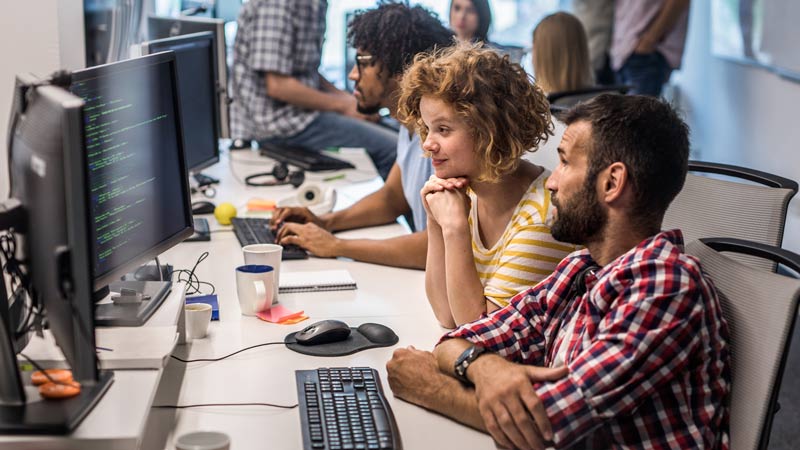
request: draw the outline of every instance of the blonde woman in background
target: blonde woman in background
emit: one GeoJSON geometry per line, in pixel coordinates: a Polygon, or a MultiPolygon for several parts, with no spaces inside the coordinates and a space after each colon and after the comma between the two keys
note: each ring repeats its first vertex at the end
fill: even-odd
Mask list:
{"type": "Polygon", "coordinates": [[[594,86],[594,82],[587,41],[586,34],[582,24],[574,15],[564,12],[559,12],[543,18],[533,32],[533,64],[536,82],[548,96],[556,93],[577,90],[594,86]]]}

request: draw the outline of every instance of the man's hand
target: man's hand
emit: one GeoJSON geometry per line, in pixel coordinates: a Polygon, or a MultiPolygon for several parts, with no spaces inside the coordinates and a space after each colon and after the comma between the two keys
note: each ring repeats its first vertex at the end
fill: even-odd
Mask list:
{"type": "Polygon", "coordinates": [[[331,233],[314,223],[298,224],[300,223],[285,223],[276,236],[276,241],[280,244],[295,244],[309,251],[319,257],[335,257],[339,255],[337,248],[340,240],[335,237],[331,233]]]}
{"type": "Polygon", "coordinates": [[[650,38],[647,34],[643,34],[640,38],[638,43],[634,50],[634,53],[639,54],[649,54],[654,52],[657,44],[656,40],[650,38]]]}
{"type": "Polygon", "coordinates": [[[286,207],[282,208],[277,208],[273,214],[270,223],[274,233],[284,222],[307,223],[313,223],[322,228],[327,228],[325,222],[317,216],[306,207],[286,207]]]}
{"type": "Polygon", "coordinates": [[[551,425],[543,404],[536,394],[532,384],[536,382],[557,380],[567,375],[569,370],[564,366],[557,368],[545,368],[512,363],[497,355],[485,355],[475,361],[470,367],[468,373],[469,377],[474,383],[480,414],[488,431],[497,442],[506,447],[525,449],[544,449],[553,436],[551,425]]]}
{"type": "Polygon", "coordinates": [[[417,350],[412,345],[407,348],[395,350],[392,359],[387,363],[388,381],[394,395],[407,401],[425,407],[430,407],[425,401],[436,395],[440,384],[437,380],[446,376],[439,371],[436,360],[431,352],[417,350]]]}

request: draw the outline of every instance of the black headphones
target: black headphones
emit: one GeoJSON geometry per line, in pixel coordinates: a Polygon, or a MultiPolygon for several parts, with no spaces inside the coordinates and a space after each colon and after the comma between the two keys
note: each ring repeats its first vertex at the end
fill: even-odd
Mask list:
{"type": "Polygon", "coordinates": [[[290,172],[287,165],[283,162],[279,162],[274,166],[270,172],[257,173],[246,177],[244,183],[248,186],[262,187],[267,186],[276,186],[290,184],[296,188],[303,184],[305,180],[305,173],[301,170],[290,172]],[[269,180],[258,182],[252,180],[257,178],[264,177],[269,176],[274,177],[274,180],[269,180]]]}

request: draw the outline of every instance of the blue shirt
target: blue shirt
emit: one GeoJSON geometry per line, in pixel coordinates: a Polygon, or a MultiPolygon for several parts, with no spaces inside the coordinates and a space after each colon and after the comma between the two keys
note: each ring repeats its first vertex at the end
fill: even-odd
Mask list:
{"type": "Polygon", "coordinates": [[[421,189],[433,173],[432,165],[429,159],[424,157],[419,136],[415,133],[410,134],[405,127],[401,127],[398,135],[397,152],[397,157],[396,161],[401,171],[401,179],[404,195],[413,215],[414,227],[416,231],[426,230],[427,216],[420,195],[421,189]]]}

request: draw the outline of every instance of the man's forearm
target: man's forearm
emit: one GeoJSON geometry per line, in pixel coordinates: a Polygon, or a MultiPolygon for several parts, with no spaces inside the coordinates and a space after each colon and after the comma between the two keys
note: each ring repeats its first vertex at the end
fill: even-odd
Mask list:
{"type": "Polygon", "coordinates": [[[383,186],[378,190],[368,195],[348,208],[321,216],[325,228],[331,231],[335,231],[381,225],[395,221],[397,217],[410,211],[410,207],[405,199],[402,189],[401,170],[395,162],[383,186]]]}
{"type": "Polygon", "coordinates": [[[646,39],[655,44],[659,42],[669,30],[673,29],[677,21],[689,6],[691,0],[667,0],[661,10],[648,28],[643,33],[642,38],[646,39]]]}
{"type": "Polygon", "coordinates": [[[318,111],[327,111],[340,112],[344,108],[342,98],[339,94],[326,92],[307,86],[296,79],[289,76],[273,73],[267,73],[265,77],[266,88],[269,96],[275,99],[303,108],[318,111]]]}
{"type": "Polygon", "coordinates": [[[480,431],[486,432],[486,428],[478,407],[477,397],[473,388],[464,386],[463,384],[451,376],[442,373],[437,375],[440,379],[440,390],[434,395],[425,397],[424,404],[418,405],[441,414],[480,431]]]}
{"type": "Polygon", "coordinates": [[[390,266],[417,269],[424,269],[427,244],[427,233],[423,231],[411,234],[383,240],[359,239],[342,239],[339,244],[338,255],[365,262],[390,266]]]}

